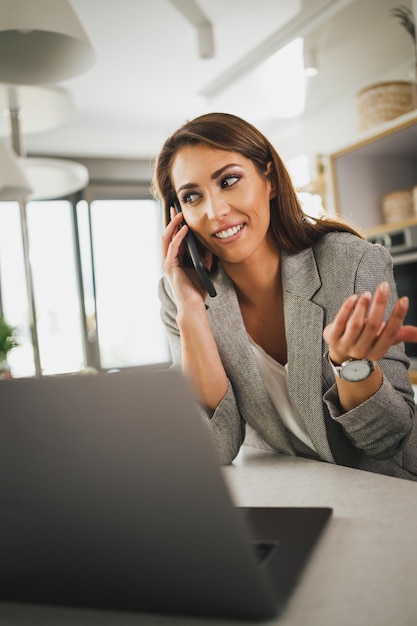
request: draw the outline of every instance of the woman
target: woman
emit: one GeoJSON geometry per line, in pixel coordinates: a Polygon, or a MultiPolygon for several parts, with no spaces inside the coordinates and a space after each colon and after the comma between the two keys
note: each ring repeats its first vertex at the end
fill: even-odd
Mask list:
{"type": "Polygon", "coordinates": [[[402,325],[408,308],[408,298],[397,299],[390,254],[382,247],[367,242],[349,226],[329,219],[308,219],[303,212],[286,169],[271,143],[254,126],[231,114],[211,113],[191,120],[167,139],[157,161],[153,187],[165,206],[167,224],[163,237],[163,278],[159,286],[163,320],[167,328],[173,362],[181,366],[192,387],[223,464],[232,463],[243,442],[293,455],[300,455],[417,481],[417,432],[414,396],[407,371],[409,364],[402,341],[417,341],[417,328],[402,325]],[[190,228],[198,240],[203,263],[209,271],[218,295],[210,298],[194,270],[185,263],[185,237],[190,228]],[[177,200],[182,210],[177,214],[171,205],[177,200]]]}

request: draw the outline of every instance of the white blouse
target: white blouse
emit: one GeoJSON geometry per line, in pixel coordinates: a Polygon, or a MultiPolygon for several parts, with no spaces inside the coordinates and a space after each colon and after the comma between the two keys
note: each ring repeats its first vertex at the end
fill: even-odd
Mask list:
{"type": "Polygon", "coordinates": [[[290,397],[288,386],[288,376],[287,363],[284,367],[269,355],[248,335],[261,376],[274,405],[282,421],[288,430],[312,450],[316,451],[297,410],[290,397]]]}

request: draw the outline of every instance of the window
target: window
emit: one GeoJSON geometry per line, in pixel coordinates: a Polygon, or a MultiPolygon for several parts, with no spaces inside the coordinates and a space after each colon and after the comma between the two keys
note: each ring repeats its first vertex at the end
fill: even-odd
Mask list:
{"type": "Polygon", "coordinates": [[[9,324],[16,327],[19,344],[8,356],[8,361],[13,374],[21,376],[33,376],[35,372],[34,357],[30,326],[30,318],[23,249],[20,210],[19,204],[15,202],[1,202],[0,207],[0,280],[2,312],[9,324]]]}
{"type": "Polygon", "coordinates": [[[81,305],[78,293],[72,212],[72,204],[67,201],[29,202],[27,206],[27,220],[37,326],[41,367],[44,374],[52,374],[79,371],[85,367],[81,317],[81,305]]]}
{"type": "Polygon", "coordinates": [[[9,362],[13,376],[33,376],[35,372],[36,350],[32,347],[31,324],[36,332],[40,369],[43,374],[56,374],[80,371],[89,366],[100,369],[118,368],[169,361],[169,353],[165,330],[160,319],[160,307],[157,289],[161,271],[160,245],[161,239],[160,209],[151,199],[122,199],[75,201],[63,200],[28,202],[26,209],[31,282],[28,289],[19,203],[0,203],[0,300],[6,320],[18,329],[19,347],[11,352],[9,362]]]}
{"type": "Polygon", "coordinates": [[[154,201],[146,199],[122,200],[92,200],[90,207],[83,200],[77,207],[83,269],[87,324],[91,338],[96,327],[101,366],[105,368],[113,368],[168,361],[167,337],[160,318],[160,306],[157,287],[161,272],[161,232],[158,206],[154,201]],[[85,247],[90,248],[86,231],[88,222],[91,228],[91,245],[92,255],[89,260],[85,247]],[[96,325],[93,321],[94,307],[95,302],[96,325]],[[90,221],[86,216],[90,209],[90,221]]]}

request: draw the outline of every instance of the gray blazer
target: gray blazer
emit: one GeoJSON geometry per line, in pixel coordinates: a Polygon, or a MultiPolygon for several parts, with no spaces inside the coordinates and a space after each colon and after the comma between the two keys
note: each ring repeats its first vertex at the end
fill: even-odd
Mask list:
{"type": "MultiPolygon", "coordinates": [[[[397,298],[390,254],[381,246],[369,243],[348,233],[332,233],[325,236],[313,247],[299,253],[282,253],[281,265],[288,358],[289,391],[321,460],[417,481],[417,430],[413,389],[407,371],[409,364],[402,344],[392,347],[380,363],[384,376],[382,385],[375,395],[354,410],[344,413],[340,407],[333,372],[323,356],[326,349],[322,334],[324,328],[335,316],[344,300],[353,293],[373,292],[381,281],[387,280],[391,286],[390,309],[397,298]]],[[[233,284],[220,265],[213,278],[218,296],[206,300],[208,318],[229,380],[228,391],[213,413],[198,407],[212,435],[222,464],[227,464],[233,461],[246,437],[246,443],[292,455],[303,453],[280,419],[260,376],[242,318],[233,284]]],[[[167,329],[173,364],[181,366],[180,338],[176,320],[176,307],[167,281],[163,277],[160,282],[161,316],[167,329]]]]}

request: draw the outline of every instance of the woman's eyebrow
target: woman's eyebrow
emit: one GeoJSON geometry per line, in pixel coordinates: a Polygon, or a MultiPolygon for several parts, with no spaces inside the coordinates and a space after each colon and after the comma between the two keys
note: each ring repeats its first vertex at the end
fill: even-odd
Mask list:
{"type": "MultiPolygon", "coordinates": [[[[240,165],[236,163],[228,163],[212,173],[211,178],[213,180],[215,180],[221,176],[225,170],[227,170],[229,167],[238,166],[240,165]]],[[[177,194],[181,191],[193,189],[197,187],[198,187],[198,183],[195,183],[191,182],[181,185],[177,190],[177,194]]]]}
{"type": "Polygon", "coordinates": [[[215,180],[216,179],[220,176],[221,176],[224,171],[230,167],[237,166],[239,166],[239,164],[235,163],[229,163],[217,170],[211,175],[211,179],[215,180]]]}
{"type": "Polygon", "coordinates": [[[198,185],[199,184],[195,183],[190,182],[192,183],[187,183],[183,185],[182,185],[178,188],[177,193],[177,195],[180,191],[193,189],[197,187],[198,185]]]}

